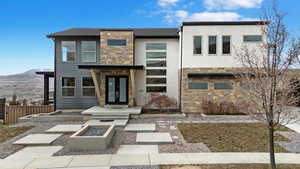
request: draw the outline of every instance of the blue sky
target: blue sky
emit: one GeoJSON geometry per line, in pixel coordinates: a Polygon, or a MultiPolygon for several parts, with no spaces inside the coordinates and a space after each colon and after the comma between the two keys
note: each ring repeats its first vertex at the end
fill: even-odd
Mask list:
{"type": "MultiPolygon", "coordinates": [[[[178,27],[182,20],[190,21],[209,20],[251,20],[259,17],[260,11],[260,7],[269,4],[271,0],[25,0],[0,0],[0,75],[12,74],[22,72],[34,68],[43,68],[47,69],[53,67],[53,53],[54,45],[52,40],[46,38],[46,34],[74,27],[178,27]]],[[[287,13],[286,19],[286,23],[293,35],[300,36],[300,22],[299,18],[300,4],[300,0],[278,0],[281,9],[287,13]]]]}

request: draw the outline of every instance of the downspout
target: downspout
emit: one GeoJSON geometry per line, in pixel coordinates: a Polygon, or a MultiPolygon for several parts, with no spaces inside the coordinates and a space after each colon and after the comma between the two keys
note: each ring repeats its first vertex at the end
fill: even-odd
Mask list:
{"type": "Polygon", "coordinates": [[[183,57],[182,59],[183,51],[183,26],[181,26],[180,29],[181,34],[180,35],[180,42],[181,44],[180,49],[181,47],[180,51],[181,49],[180,54],[180,61],[181,59],[180,64],[180,84],[179,89],[180,87],[179,96],[180,100],[179,101],[179,107],[181,112],[182,110],[182,74],[183,72],[182,67],[182,63],[183,57]]]}
{"type": "Polygon", "coordinates": [[[56,111],[56,60],[57,62],[56,57],[56,39],[53,39],[54,43],[54,91],[53,96],[54,94],[53,98],[54,96],[54,111],[56,111]]]}

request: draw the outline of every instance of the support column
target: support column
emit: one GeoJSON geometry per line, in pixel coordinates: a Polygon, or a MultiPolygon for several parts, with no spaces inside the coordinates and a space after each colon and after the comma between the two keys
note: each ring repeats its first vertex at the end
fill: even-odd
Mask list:
{"type": "Polygon", "coordinates": [[[96,74],[96,71],[92,69],[90,70],[92,77],[95,87],[96,93],[98,101],[98,104],[101,105],[100,96],[101,98],[100,91],[100,85],[99,80],[96,74]]]}
{"type": "Polygon", "coordinates": [[[49,76],[45,75],[44,76],[44,105],[48,105],[49,103],[49,76]]]}
{"type": "Polygon", "coordinates": [[[131,87],[133,102],[133,106],[136,106],[136,94],[135,79],[134,70],[132,69],[130,69],[130,75],[131,83],[131,87]]]}

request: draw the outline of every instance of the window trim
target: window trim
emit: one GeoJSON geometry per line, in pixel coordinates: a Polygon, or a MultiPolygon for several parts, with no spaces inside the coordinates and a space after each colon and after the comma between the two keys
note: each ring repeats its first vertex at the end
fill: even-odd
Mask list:
{"type": "Polygon", "coordinates": [[[221,52],[223,56],[231,56],[232,54],[232,36],[230,35],[222,35],[221,43],[222,49],[221,47],[221,52]],[[223,51],[223,36],[229,36],[230,38],[230,53],[228,54],[224,54],[223,51]]]}
{"type": "Polygon", "coordinates": [[[218,82],[213,82],[213,89],[219,91],[230,91],[234,90],[235,86],[234,87],[234,82],[230,81],[229,82],[223,81],[216,81],[218,82]],[[215,83],[231,83],[232,87],[232,89],[216,89],[215,87],[215,83]]]}
{"type": "Polygon", "coordinates": [[[210,86],[208,81],[189,81],[188,84],[188,90],[198,91],[202,92],[200,91],[205,91],[205,92],[209,91],[209,86],[210,86]],[[207,89],[191,89],[189,86],[190,83],[207,83],[207,89]]]}
{"type": "MultiPolygon", "coordinates": [[[[85,77],[92,78],[92,80],[93,80],[92,76],[84,75],[79,77],[81,78],[81,97],[84,98],[93,98],[97,97],[96,93],[96,89],[95,84],[94,87],[89,86],[85,87],[83,87],[83,78],[85,77]],[[93,96],[84,96],[83,93],[83,89],[85,88],[94,88],[95,90],[95,95],[93,96]]],[[[92,82],[94,83],[94,81],[92,82]]]]}
{"type": "Polygon", "coordinates": [[[202,56],[203,54],[203,36],[201,35],[194,35],[193,38],[193,56],[202,56]],[[195,54],[194,51],[195,47],[194,40],[195,37],[201,37],[201,53],[199,54],[195,54]]]}
{"type": "Polygon", "coordinates": [[[247,35],[243,35],[242,38],[242,42],[245,43],[262,43],[263,41],[263,36],[261,35],[255,34],[257,35],[253,35],[245,34],[247,35]],[[244,40],[245,36],[261,36],[261,40],[259,41],[246,41],[244,40]]]}
{"type": "Polygon", "coordinates": [[[80,43],[80,62],[85,63],[96,63],[97,61],[97,41],[95,40],[81,40],[80,43]],[[93,61],[83,61],[82,58],[82,52],[83,54],[82,46],[82,42],[95,42],[95,48],[96,46],[95,51],[84,51],[87,52],[95,52],[95,60],[93,61]]]}
{"type": "Polygon", "coordinates": [[[60,80],[61,80],[60,86],[61,84],[61,91],[60,94],[61,92],[61,97],[66,98],[76,98],[76,77],[74,76],[61,76],[60,80]],[[64,78],[74,78],[74,87],[70,86],[65,87],[62,85],[63,79],[64,78]],[[74,95],[72,96],[63,96],[63,88],[74,88],[74,95]]]}
{"type": "Polygon", "coordinates": [[[61,63],[75,63],[76,61],[77,56],[77,52],[78,48],[77,50],[78,45],[77,47],[77,41],[75,40],[60,40],[60,51],[61,59],[61,63]],[[62,47],[63,43],[64,42],[75,42],[74,58],[74,60],[72,61],[64,61],[63,58],[63,45],[62,47]]]}
{"type": "Polygon", "coordinates": [[[208,46],[207,51],[208,55],[211,56],[217,56],[218,54],[218,36],[216,35],[208,35],[207,40],[208,44],[207,42],[207,48],[208,46]],[[209,44],[210,46],[209,41],[209,37],[216,37],[216,53],[214,54],[210,54],[209,51],[209,44]]]}

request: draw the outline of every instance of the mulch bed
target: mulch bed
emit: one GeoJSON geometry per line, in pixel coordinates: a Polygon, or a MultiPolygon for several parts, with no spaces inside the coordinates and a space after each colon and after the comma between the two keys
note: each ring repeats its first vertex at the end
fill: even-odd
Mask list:
{"type": "MultiPolygon", "coordinates": [[[[207,123],[195,124],[179,123],[178,128],[186,141],[189,143],[203,143],[207,145],[209,149],[213,152],[268,152],[268,131],[265,125],[261,123],[207,123]]],[[[280,141],[289,142],[288,139],[278,134],[275,134],[275,141],[280,141]]],[[[276,144],[275,145],[275,152],[288,152],[283,148],[276,144]]],[[[287,127],[281,127],[277,129],[280,131],[290,131],[287,127]]]]}

